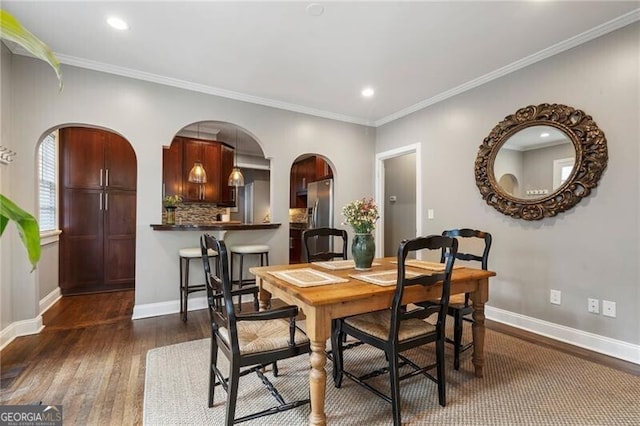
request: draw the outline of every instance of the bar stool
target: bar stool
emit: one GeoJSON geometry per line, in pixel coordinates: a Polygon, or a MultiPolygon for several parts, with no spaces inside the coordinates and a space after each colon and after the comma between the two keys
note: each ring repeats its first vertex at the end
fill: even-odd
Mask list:
{"type": "MultiPolygon", "coordinates": [[[[270,247],[267,245],[259,245],[234,245],[229,248],[229,252],[231,253],[230,260],[230,269],[231,281],[233,284],[233,265],[235,256],[239,256],[239,267],[238,288],[242,288],[244,285],[254,283],[255,285],[255,279],[251,280],[247,280],[243,279],[243,269],[244,257],[250,255],[258,255],[260,260],[260,266],[269,266],[269,253],[270,247]]],[[[257,312],[259,308],[258,299],[256,295],[254,298],[254,307],[257,312]]],[[[242,307],[242,296],[238,295],[239,301],[238,310],[241,311],[242,307]]]]}
{"type": "MultiPolygon", "coordinates": [[[[206,284],[191,284],[189,281],[189,268],[191,259],[202,260],[202,255],[200,247],[191,247],[189,248],[183,248],[179,250],[180,270],[180,312],[182,315],[182,320],[186,322],[187,318],[188,295],[191,293],[206,290],[206,284]]],[[[209,249],[208,254],[209,257],[214,257],[218,255],[216,251],[209,249]]]]}

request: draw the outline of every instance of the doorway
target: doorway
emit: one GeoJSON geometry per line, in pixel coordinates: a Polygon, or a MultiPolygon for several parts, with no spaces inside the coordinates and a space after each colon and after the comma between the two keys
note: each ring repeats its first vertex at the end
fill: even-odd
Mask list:
{"type": "Polygon", "coordinates": [[[419,143],[376,154],[376,171],[375,188],[381,219],[376,229],[376,257],[396,256],[399,243],[402,239],[415,237],[422,234],[422,224],[420,212],[422,211],[421,170],[421,152],[419,143]]]}

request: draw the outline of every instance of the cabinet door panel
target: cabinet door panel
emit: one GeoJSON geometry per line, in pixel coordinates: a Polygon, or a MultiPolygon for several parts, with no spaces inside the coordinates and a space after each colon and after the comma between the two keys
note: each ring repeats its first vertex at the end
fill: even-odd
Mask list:
{"type": "Polygon", "coordinates": [[[234,150],[226,145],[221,145],[221,162],[220,191],[220,199],[223,204],[232,206],[236,206],[235,192],[235,188],[227,185],[228,183],[228,179],[233,169],[234,163],[234,150]]]}
{"type": "Polygon", "coordinates": [[[183,147],[183,138],[175,137],[169,148],[163,148],[163,197],[169,195],[182,195],[183,193],[182,181],[183,171],[182,165],[183,147]]]}
{"type": "Polygon", "coordinates": [[[62,155],[61,168],[61,176],[64,186],[76,188],[99,188],[102,186],[104,177],[104,141],[105,137],[104,132],[99,130],[86,128],[65,128],[60,130],[60,151],[62,155]]]}
{"type": "Polygon", "coordinates": [[[136,190],[137,169],[136,164],[136,156],[134,151],[130,144],[125,139],[118,135],[114,134],[108,134],[108,137],[105,152],[105,188],[127,189],[136,190]]]}
{"type": "Polygon", "coordinates": [[[102,283],[103,253],[103,212],[101,208],[102,191],[98,190],[65,189],[61,195],[61,226],[63,231],[60,241],[60,286],[63,294],[71,294],[88,289],[94,289],[102,283]]]}
{"type": "Polygon", "coordinates": [[[204,168],[207,172],[207,182],[205,186],[205,202],[216,203],[220,201],[220,186],[221,164],[221,151],[219,143],[205,143],[203,147],[204,168]]]}
{"type": "Polygon", "coordinates": [[[109,289],[133,287],[135,276],[135,234],[136,212],[136,193],[132,191],[125,191],[111,190],[108,194],[108,204],[105,213],[105,231],[104,235],[105,247],[105,257],[104,286],[109,289]]]}

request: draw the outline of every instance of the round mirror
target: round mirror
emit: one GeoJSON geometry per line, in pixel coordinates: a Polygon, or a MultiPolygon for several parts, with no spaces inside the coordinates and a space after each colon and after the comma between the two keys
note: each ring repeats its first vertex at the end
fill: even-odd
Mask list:
{"type": "Polygon", "coordinates": [[[515,114],[508,116],[493,129],[480,147],[475,166],[476,183],[485,201],[503,213],[513,217],[532,220],[553,216],[574,206],[596,186],[608,161],[606,139],[591,117],[580,110],[557,104],[541,104],[520,109],[515,114]]]}

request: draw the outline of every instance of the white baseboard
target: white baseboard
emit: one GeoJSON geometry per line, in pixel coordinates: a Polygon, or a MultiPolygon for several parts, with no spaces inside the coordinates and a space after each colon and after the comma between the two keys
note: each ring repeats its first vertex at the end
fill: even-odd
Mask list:
{"type": "Polygon", "coordinates": [[[16,338],[22,336],[37,334],[44,328],[41,315],[36,317],[36,318],[14,322],[0,332],[0,350],[4,348],[16,338]]]}
{"type": "Polygon", "coordinates": [[[42,299],[40,300],[39,305],[39,311],[41,315],[46,311],[56,302],[61,298],[61,292],[59,287],[57,287],[42,299]]]}
{"type": "MultiPolygon", "coordinates": [[[[180,304],[179,300],[139,305],[134,306],[132,318],[133,320],[178,313],[180,312],[180,304]]],[[[207,302],[206,297],[203,296],[199,297],[189,297],[188,311],[203,309],[207,308],[207,302]]]]}
{"type": "Polygon", "coordinates": [[[489,306],[485,306],[485,315],[487,319],[498,322],[517,328],[583,348],[640,365],[640,345],[636,345],[557,324],[518,314],[489,306]]]}

